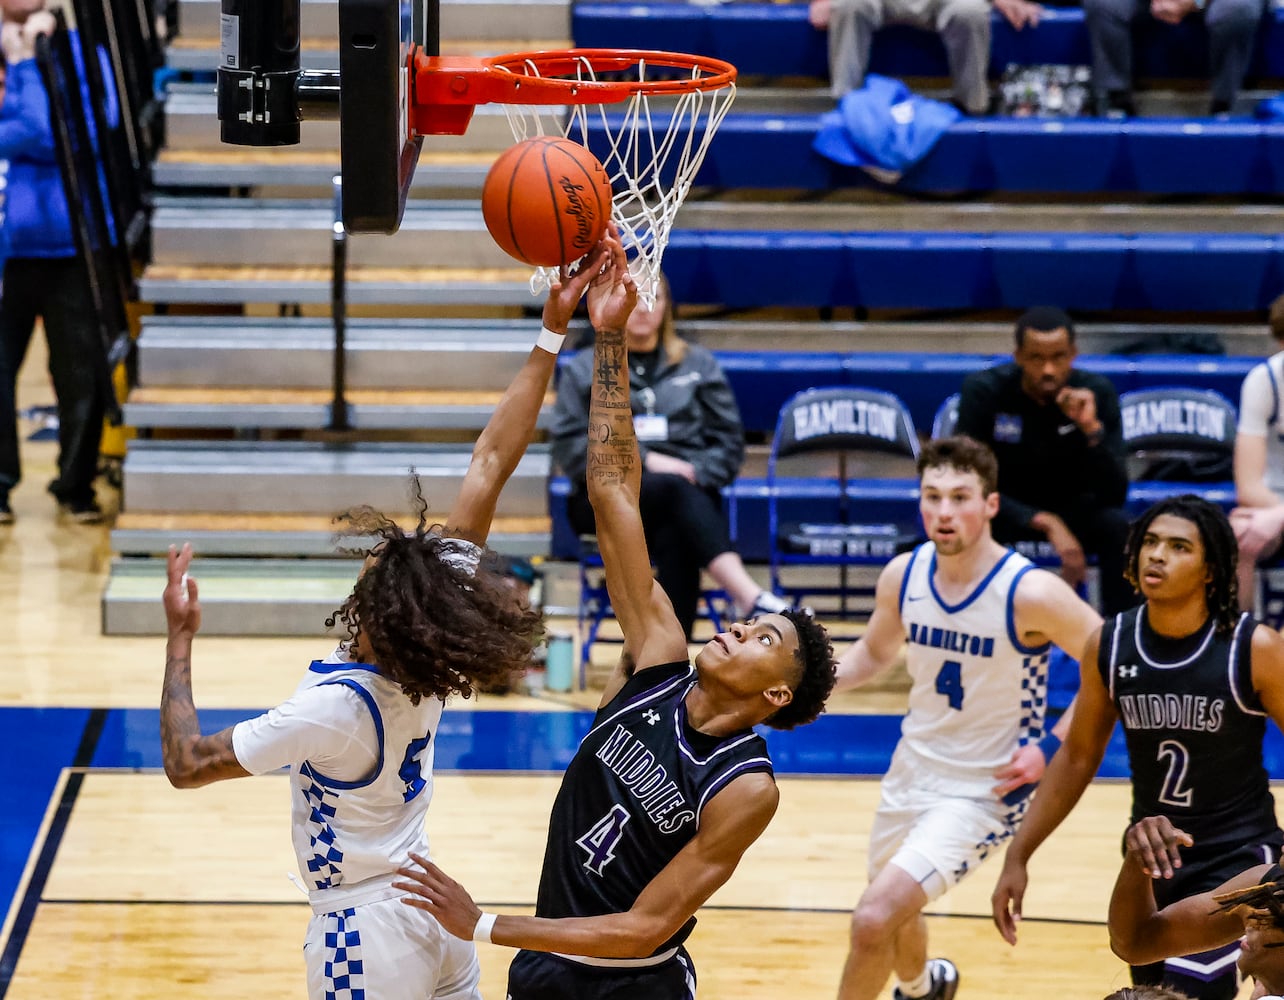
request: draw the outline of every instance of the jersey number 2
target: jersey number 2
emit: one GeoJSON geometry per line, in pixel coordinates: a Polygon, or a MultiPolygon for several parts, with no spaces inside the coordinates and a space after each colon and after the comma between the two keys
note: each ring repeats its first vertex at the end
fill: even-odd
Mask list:
{"type": "Polygon", "coordinates": [[[964,695],[964,690],[961,677],[962,663],[948,660],[943,663],[936,678],[935,685],[936,692],[947,697],[950,708],[956,710],[962,710],[964,695]]]}
{"type": "Polygon", "coordinates": [[[397,774],[405,784],[403,795],[404,801],[408,803],[421,793],[426,785],[426,781],[422,775],[422,767],[419,757],[427,747],[431,737],[430,733],[421,738],[413,740],[408,743],[403,761],[397,774]]]}
{"type": "Polygon", "coordinates": [[[1183,744],[1175,740],[1165,740],[1158,746],[1157,759],[1161,762],[1167,761],[1167,771],[1158,799],[1163,804],[1186,808],[1190,807],[1192,800],[1192,791],[1186,784],[1190,753],[1183,744]]]}
{"type": "Polygon", "coordinates": [[[586,851],[588,855],[583,865],[586,869],[596,875],[602,875],[603,869],[615,856],[615,848],[630,817],[629,813],[622,805],[614,804],[608,813],[595,823],[589,831],[576,840],[576,844],[586,851]]]}

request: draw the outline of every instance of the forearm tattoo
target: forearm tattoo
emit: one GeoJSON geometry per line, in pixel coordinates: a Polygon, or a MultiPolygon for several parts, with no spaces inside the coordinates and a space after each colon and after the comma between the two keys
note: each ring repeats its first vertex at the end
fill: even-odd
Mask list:
{"type": "Polygon", "coordinates": [[[594,372],[590,398],[588,437],[587,476],[589,480],[602,485],[640,480],[640,466],[631,410],[627,350],[623,331],[607,331],[597,332],[594,351],[594,372]]]}
{"type": "Polygon", "coordinates": [[[199,722],[191,691],[190,653],[183,655],[167,653],[164,682],[160,710],[161,733],[163,756],[166,761],[176,763],[182,760],[195,737],[200,737],[199,722]]]}

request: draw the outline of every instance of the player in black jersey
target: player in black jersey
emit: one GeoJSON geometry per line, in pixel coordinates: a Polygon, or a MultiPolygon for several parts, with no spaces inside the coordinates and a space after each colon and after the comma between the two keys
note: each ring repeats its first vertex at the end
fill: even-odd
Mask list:
{"type": "Polygon", "coordinates": [[[684,631],[652,573],[638,507],[640,465],[630,406],[626,333],[637,296],[623,251],[612,235],[613,258],[589,286],[587,304],[596,335],[589,423],[588,482],[611,601],[625,638],[621,661],[607,686],[593,726],[568,767],[552,811],[535,917],[483,914],[464,890],[425,860],[421,869],[403,869],[406,902],[432,913],[452,933],[522,949],[511,964],[508,987],[509,1000],[563,1000],[567,997],[660,1000],[694,997],[695,975],[683,944],[695,923],[694,912],[731,876],[744,852],[764,830],[777,808],[778,794],[765,742],[750,728],[759,724],[785,729],[809,722],[821,712],[836,677],[832,649],[823,628],[802,612],[764,614],[714,637],[690,664],[684,631]]]}
{"type": "MultiPolygon", "coordinates": [[[[1097,771],[1116,721],[1123,723],[1132,776],[1132,822],[1166,814],[1193,838],[1195,846],[1184,853],[1182,866],[1155,887],[1160,905],[1210,890],[1251,865],[1277,860],[1284,838],[1277,824],[1262,753],[1266,717],[1284,721],[1284,639],[1237,609],[1235,538],[1221,508],[1191,494],[1162,500],[1141,516],[1131,529],[1127,549],[1129,579],[1145,598],[1143,606],[1113,617],[1089,642],[1082,661],[1080,689],[1068,736],[1049,767],[1024,823],[1010,846],[992,900],[994,921],[1005,939],[1014,944],[1030,855],[1067,815],[1097,771]]],[[[1165,983],[1202,1000],[1223,1000],[1237,994],[1234,945],[1215,953],[1182,956],[1132,969],[1134,983],[1165,983]]]]}
{"type": "Polygon", "coordinates": [[[1243,871],[1212,890],[1178,900],[1160,909],[1155,901],[1155,879],[1171,878],[1181,865],[1181,854],[1195,844],[1190,835],[1174,827],[1166,816],[1149,817],[1129,827],[1125,837],[1126,855],[1111,898],[1109,921],[1112,949],[1122,958],[1133,963],[1158,962],[1168,956],[1216,949],[1243,939],[1238,962],[1241,973],[1256,978],[1259,988],[1269,994],[1284,993],[1284,871],[1279,864],[1260,864],[1243,871]]]}

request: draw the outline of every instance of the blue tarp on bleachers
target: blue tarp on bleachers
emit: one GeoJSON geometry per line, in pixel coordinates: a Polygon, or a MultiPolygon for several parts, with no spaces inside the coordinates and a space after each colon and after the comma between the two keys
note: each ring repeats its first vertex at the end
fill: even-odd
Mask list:
{"type": "MultiPolygon", "coordinates": [[[[651,3],[580,3],[573,6],[572,35],[577,48],[636,48],[688,52],[725,59],[735,65],[743,75],[827,78],[826,34],[809,26],[807,3],[735,3],[700,8],[682,2],[651,3]]],[[[993,16],[990,74],[997,77],[1008,64],[1089,64],[1091,60],[1088,37],[1081,8],[1045,8],[1038,27],[1016,32],[997,11],[993,16]]],[[[1200,18],[1175,26],[1147,23],[1138,30],[1136,70],[1142,78],[1207,77],[1207,33],[1200,18]]],[[[871,71],[892,76],[946,77],[948,72],[943,46],[936,34],[896,25],[877,32],[871,55],[871,71]]],[[[1259,31],[1251,75],[1273,78],[1284,77],[1284,10],[1270,9],[1259,31]]]]}
{"type": "Polygon", "coordinates": [[[1136,309],[1175,312],[1246,312],[1266,309],[1284,285],[1284,236],[1230,236],[1222,234],[1137,234],[1099,235],[1064,233],[867,233],[683,230],[672,234],[664,260],[676,303],[746,308],[789,306],[936,309],[1026,308],[1033,301],[1052,301],[1072,310],[1136,309]]]}
{"type": "MultiPolygon", "coordinates": [[[[897,186],[907,191],[956,192],[999,190],[1017,192],[1136,192],[1157,194],[1252,195],[1284,193],[1284,125],[1243,120],[1137,119],[1119,122],[1095,119],[1058,120],[1024,119],[965,119],[950,127],[927,156],[907,172],[897,186]]],[[[811,149],[819,126],[818,115],[730,114],[723,122],[696,178],[696,184],[710,187],[821,190],[874,183],[863,170],[834,164],[811,149]]],[[[598,145],[600,137],[590,136],[590,146],[598,145]]]]}

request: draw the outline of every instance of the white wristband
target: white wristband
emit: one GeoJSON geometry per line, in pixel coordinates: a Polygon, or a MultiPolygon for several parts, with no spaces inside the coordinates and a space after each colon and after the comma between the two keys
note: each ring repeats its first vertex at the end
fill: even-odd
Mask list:
{"type": "Polygon", "coordinates": [[[497,918],[497,914],[482,912],[475,926],[472,936],[473,940],[487,943],[491,943],[491,934],[493,926],[497,918]]]}
{"type": "Polygon", "coordinates": [[[558,334],[550,330],[546,327],[542,327],[540,334],[534,346],[556,356],[560,351],[566,338],[566,334],[558,334]]]}

